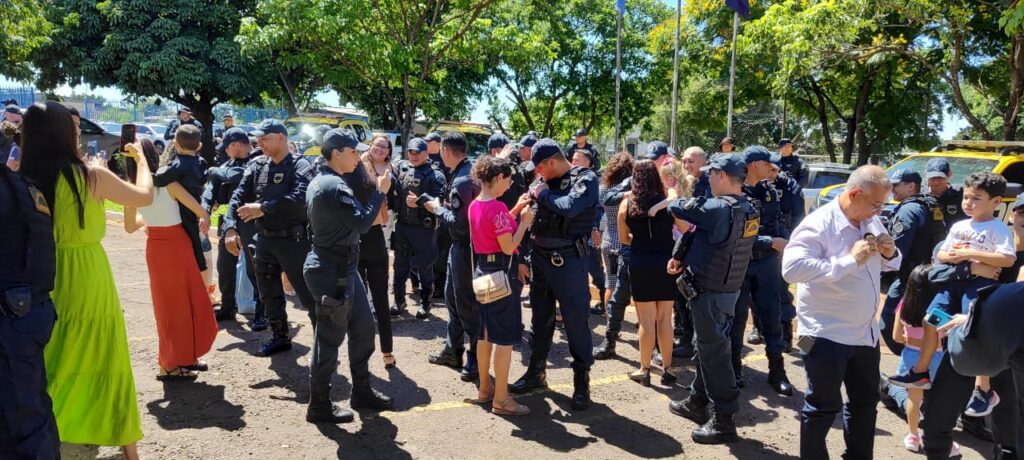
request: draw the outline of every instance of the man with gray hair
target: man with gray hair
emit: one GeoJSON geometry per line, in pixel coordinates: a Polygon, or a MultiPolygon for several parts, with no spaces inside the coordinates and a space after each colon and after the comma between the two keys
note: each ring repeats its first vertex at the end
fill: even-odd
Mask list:
{"type": "Polygon", "coordinates": [[[887,200],[892,186],[883,168],[867,164],[854,171],[844,192],[836,199],[807,216],[793,232],[783,255],[782,271],[785,281],[797,284],[798,346],[801,350],[808,383],[801,415],[800,457],[810,459],[829,458],[825,440],[835,417],[844,408],[841,387],[845,384],[848,399],[844,413],[846,449],[843,458],[872,458],[877,411],[880,355],[878,341],[880,333],[876,316],[878,308],[881,272],[898,270],[902,257],[878,216],[887,200]]]}

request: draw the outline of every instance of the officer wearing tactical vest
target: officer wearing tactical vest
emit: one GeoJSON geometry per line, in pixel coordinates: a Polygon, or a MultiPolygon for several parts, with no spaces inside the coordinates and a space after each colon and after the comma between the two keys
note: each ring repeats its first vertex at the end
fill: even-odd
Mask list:
{"type": "Polygon", "coordinates": [[[754,245],[753,254],[736,308],[736,320],[732,329],[732,359],[735,375],[739,385],[743,385],[741,353],[744,331],[750,307],[754,308],[761,324],[769,365],[768,384],[779,394],[791,397],[793,390],[786,374],[782,355],[785,345],[783,340],[780,290],[782,281],[780,256],[786,244],[789,232],[783,225],[784,220],[779,194],[768,180],[771,173],[771,163],[778,163],[778,156],[762,146],[747,147],[743,153],[748,169],[743,189],[744,194],[760,210],[760,225],[754,245]]]}
{"type": "Polygon", "coordinates": [[[532,156],[532,149],[538,139],[534,134],[527,134],[519,141],[519,153],[514,162],[518,165],[518,169],[523,179],[524,184],[529,185],[534,181],[535,175],[534,165],[531,160],[532,156]]]}
{"type": "Polygon", "coordinates": [[[391,313],[398,316],[405,308],[405,286],[411,267],[415,268],[420,277],[420,305],[415,317],[422,319],[429,316],[434,279],[433,265],[438,256],[436,242],[439,219],[421,205],[426,202],[441,196],[446,185],[443,173],[428,162],[427,142],[420,138],[414,138],[409,141],[407,149],[407,160],[400,160],[397,165],[398,177],[398,190],[389,206],[397,213],[397,222],[392,237],[391,247],[395,254],[394,269],[394,281],[395,305],[391,313]]]}
{"type": "Polygon", "coordinates": [[[445,299],[449,315],[444,350],[428,357],[429,363],[461,369],[460,379],[468,382],[478,378],[476,350],[476,338],[479,322],[479,308],[472,287],[472,269],[468,213],[468,206],[480,191],[480,185],[471,179],[470,172],[473,165],[467,157],[467,141],[462,133],[449,131],[444,133],[442,143],[442,159],[452,172],[447,188],[448,192],[447,201],[443,206],[438,199],[423,205],[439,217],[449,229],[452,243],[449,253],[445,299]],[[464,367],[462,355],[465,350],[465,337],[469,338],[470,347],[464,367]]]}
{"type": "MultiPolygon", "coordinates": [[[[433,291],[433,298],[444,300],[448,257],[451,245],[451,238],[450,233],[442,220],[437,235],[438,256],[433,266],[435,285],[433,291]]],[[[446,187],[441,196],[448,196],[447,185],[450,179],[451,171],[444,163],[441,157],[441,135],[435,131],[424,137],[428,147],[428,161],[444,174],[446,187]]]]}
{"type": "Polygon", "coordinates": [[[693,441],[704,444],[714,444],[738,441],[733,415],[738,411],[739,390],[729,360],[732,354],[729,330],[756,239],[759,226],[758,212],[743,193],[743,180],[747,173],[746,161],[740,154],[718,154],[700,170],[708,176],[713,198],[700,197],[675,201],[669,208],[681,230],[694,232],[688,248],[679,243],[667,268],[670,274],[684,273],[677,283],[688,300],[694,323],[697,367],[690,396],[683,400],[672,400],[669,406],[671,412],[702,425],[691,434],[693,441]]]}
{"type": "Polygon", "coordinates": [[[926,179],[928,187],[928,194],[936,198],[944,215],[944,221],[947,232],[954,223],[968,218],[962,209],[963,189],[954,188],[949,182],[952,175],[950,164],[945,158],[932,158],[926,165],[926,179]]]}
{"type": "MultiPolygon", "coordinates": [[[[209,170],[208,177],[200,203],[206,211],[212,215],[220,205],[229,203],[232,195],[237,188],[251,157],[252,149],[247,133],[239,128],[229,128],[222,133],[222,143],[217,147],[218,155],[222,154],[229,159],[220,166],[209,170]]],[[[225,230],[222,224],[218,230],[219,243],[217,261],[218,282],[222,295],[222,303],[220,309],[215,312],[218,321],[234,320],[236,316],[237,306],[235,291],[238,256],[232,255],[228,250],[224,234],[225,230]]],[[[262,331],[268,327],[262,303],[257,297],[255,315],[249,327],[255,331],[262,331]]],[[[252,244],[255,230],[251,224],[238,221],[237,229],[245,246],[252,244]]],[[[257,284],[251,253],[246,259],[248,277],[253,286],[257,284]]]]}
{"type": "Polygon", "coordinates": [[[310,398],[306,420],[312,423],[345,423],[353,420],[353,412],[333,405],[330,398],[331,380],[338,368],[338,349],[349,334],[349,360],[352,376],[351,407],[385,411],[393,406],[393,400],[370,387],[369,359],[374,350],[375,330],[373,315],[363,283],[358,273],[359,237],[371,227],[391,186],[390,174],[381,175],[367,205],[363,206],[341,176],[354,171],[360,162],[359,152],[367,150],[368,146],[359,142],[350,129],[332,129],[325,134],[321,150],[325,159],[324,168],[310,183],[305,196],[312,246],[305,260],[303,271],[305,281],[315,298],[314,332],[315,340],[310,367],[310,398]]]}
{"type": "MultiPolygon", "coordinates": [[[[794,154],[794,146],[791,140],[787,138],[783,138],[778,142],[780,159],[779,164],[781,171],[786,174],[800,184],[805,180],[804,175],[804,165],[798,156],[794,154]]],[[[791,228],[796,228],[794,224],[791,228]]]]}
{"type": "Polygon", "coordinates": [[[57,315],[49,294],[53,289],[56,265],[51,213],[44,195],[27,179],[0,164],[0,258],[3,262],[0,266],[0,369],[0,389],[0,412],[14,416],[0,431],[0,458],[59,458],[60,442],[51,399],[48,394],[43,351],[50,338],[57,315]]]}
{"type": "Polygon", "coordinates": [[[288,276],[304,309],[308,311],[312,321],[314,301],[303,279],[302,270],[304,258],[310,247],[306,229],[307,222],[305,196],[307,187],[314,174],[312,164],[305,158],[290,154],[288,150],[287,128],[279,121],[271,119],[265,121],[251,134],[257,138],[263,155],[249,162],[238,187],[232,196],[223,222],[226,246],[234,256],[242,249],[242,241],[237,230],[239,222],[255,222],[257,230],[255,242],[254,261],[260,298],[266,310],[273,338],[261,346],[258,355],[267,356],[291,349],[284,293],[281,278],[282,271],[288,276]]]}
{"type": "Polygon", "coordinates": [[[906,281],[911,271],[916,267],[931,260],[933,250],[945,237],[944,214],[934,196],[921,193],[922,178],[918,173],[908,169],[901,169],[891,176],[893,198],[900,202],[893,212],[888,224],[888,231],[895,241],[896,246],[903,258],[896,278],[889,288],[880,319],[880,326],[882,338],[893,353],[898,355],[902,352],[904,345],[892,339],[896,308],[904,294],[906,281]]]}
{"type": "Polygon", "coordinates": [[[590,405],[589,370],[593,362],[591,333],[588,323],[590,312],[590,294],[587,281],[589,253],[592,249],[589,241],[598,202],[598,178],[590,169],[572,166],[555,141],[541,138],[534,146],[531,160],[538,176],[544,178],[544,182],[531,187],[530,193],[537,208],[536,217],[531,227],[533,238],[533,248],[530,260],[532,276],[530,294],[533,337],[529,366],[525,374],[509,388],[511,392],[521,394],[546,385],[546,362],[554,331],[555,303],[560,305],[571,354],[573,358],[574,384],[572,408],[576,410],[586,409],[590,405]]]}
{"type": "MultiPolygon", "coordinates": [[[[805,204],[802,189],[798,182],[786,172],[781,170],[785,162],[785,156],[777,163],[772,163],[773,171],[770,178],[773,186],[778,192],[783,215],[783,225],[787,234],[791,232],[805,217],[805,204]]],[[[790,352],[792,348],[793,336],[793,321],[796,317],[796,313],[793,296],[789,289],[789,284],[780,278],[781,326],[785,352],[790,352]]],[[[755,324],[759,328],[759,323],[755,320],[755,324]]]]}

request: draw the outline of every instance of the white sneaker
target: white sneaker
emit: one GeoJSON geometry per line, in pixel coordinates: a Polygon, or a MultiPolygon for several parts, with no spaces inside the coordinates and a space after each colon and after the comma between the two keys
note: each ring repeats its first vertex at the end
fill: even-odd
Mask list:
{"type": "Polygon", "coordinates": [[[910,433],[905,436],[903,443],[906,450],[917,453],[921,451],[922,446],[922,442],[920,436],[914,433],[910,433]]]}

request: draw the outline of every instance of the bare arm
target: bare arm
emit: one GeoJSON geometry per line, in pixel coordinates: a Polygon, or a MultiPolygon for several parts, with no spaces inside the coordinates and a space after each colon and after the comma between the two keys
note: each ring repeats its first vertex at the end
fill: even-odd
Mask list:
{"type": "Polygon", "coordinates": [[[624,245],[630,245],[632,241],[632,238],[626,223],[626,217],[628,210],[628,204],[631,202],[627,199],[625,199],[619,208],[617,218],[618,231],[620,243],[624,245]]]}
{"type": "Polygon", "coordinates": [[[903,323],[902,321],[896,320],[894,326],[892,336],[893,340],[897,343],[906,343],[905,337],[905,333],[903,323]]]}
{"type": "Polygon", "coordinates": [[[209,221],[210,215],[193,196],[186,191],[178,182],[174,182],[166,187],[166,189],[176,201],[177,201],[193,212],[199,219],[209,221]]]}
{"type": "Polygon", "coordinates": [[[128,144],[126,156],[134,159],[137,166],[136,170],[135,185],[122,180],[105,168],[89,166],[89,170],[95,175],[95,185],[92,196],[99,201],[109,200],[127,207],[142,207],[150,205],[153,199],[153,185],[151,172],[146,161],[140,159],[141,147],[136,144],[128,144]]]}
{"type": "Polygon", "coordinates": [[[137,212],[137,209],[133,207],[124,207],[124,228],[127,233],[131,234],[135,232],[139,229],[145,226],[145,222],[137,212]]]}

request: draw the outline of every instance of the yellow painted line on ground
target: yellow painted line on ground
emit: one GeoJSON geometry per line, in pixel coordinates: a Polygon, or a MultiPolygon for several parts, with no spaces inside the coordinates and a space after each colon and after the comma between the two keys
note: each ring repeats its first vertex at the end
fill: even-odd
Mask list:
{"type": "MultiPolygon", "coordinates": [[[[392,418],[420,413],[435,412],[467,408],[472,407],[479,407],[479,404],[462,401],[449,401],[417,406],[401,412],[386,411],[379,414],[383,417],[392,418]]],[[[591,381],[591,388],[628,381],[629,379],[628,374],[616,374],[591,381]]],[[[528,393],[523,396],[526,396],[548,392],[556,392],[560,390],[569,390],[573,389],[573,383],[550,384],[546,390],[540,390],[528,393]]],[[[765,354],[749,354],[741,360],[745,363],[749,363],[768,359],[765,354]]],[[[669,399],[662,394],[662,399],[669,399]]]]}

